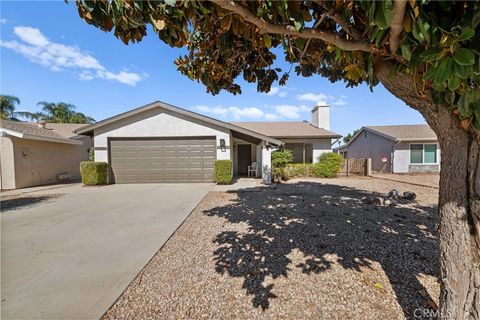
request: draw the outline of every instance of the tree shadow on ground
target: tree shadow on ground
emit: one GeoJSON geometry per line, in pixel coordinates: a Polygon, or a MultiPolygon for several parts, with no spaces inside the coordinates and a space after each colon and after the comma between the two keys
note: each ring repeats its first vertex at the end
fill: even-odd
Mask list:
{"type": "Polygon", "coordinates": [[[415,293],[423,287],[416,277],[419,273],[439,277],[439,267],[435,226],[437,213],[434,207],[423,207],[415,204],[408,207],[376,207],[362,203],[361,198],[365,196],[379,195],[371,192],[335,185],[310,182],[299,182],[271,188],[264,188],[255,193],[245,190],[234,192],[237,198],[228,205],[214,208],[205,212],[207,215],[223,217],[232,223],[247,223],[249,232],[223,231],[217,235],[214,241],[219,248],[214,252],[217,272],[244,279],[243,287],[249,295],[253,295],[252,303],[254,307],[268,308],[270,300],[276,298],[273,284],[265,285],[265,279],[286,276],[291,268],[299,268],[306,274],[323,272],[332,266],[326,255],[333,254],[339,257],[338,263],[345,268],[352,268],[358,271],[363,267],[369,267],[371,260],[380,263],[394,290],[406,317],[410,318],[416,308],[423,307],[426,299],[415,293]],[[288,256],[293,250],[298,250],[308,257],[303,263],[294,266],[288,256]]]}
{"type": "Polygon", "coordinates": [[[0,199],[1,203],[0,206],[2,214],[3,213],[24,208],[30,207],[43,202],[56,198],[60,196],[60,194],[48,194],[50,195],[24,196],[4,199],[0,199]]]}

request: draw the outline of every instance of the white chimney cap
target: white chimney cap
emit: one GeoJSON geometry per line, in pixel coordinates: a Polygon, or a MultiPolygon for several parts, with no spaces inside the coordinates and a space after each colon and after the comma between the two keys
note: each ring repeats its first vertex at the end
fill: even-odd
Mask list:
{"type": "Polygon", "coordinates": [[[323,106],[327,106],[329,105],[325,102],[327,101],[317,101],[315,106],[319,107],[323,106]]]}

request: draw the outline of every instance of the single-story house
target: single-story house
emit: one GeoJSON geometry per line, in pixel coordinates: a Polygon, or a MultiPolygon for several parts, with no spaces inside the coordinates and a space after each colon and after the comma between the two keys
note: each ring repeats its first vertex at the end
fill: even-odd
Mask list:
{"type": "Polygon", "coordinates": [[[376,172],[399,173],[431,173],[440,171],[440,147],[435,132],[427,125],[420,125],[401,125],[379,126],[368,126],[362,127],[360,131],[355,134],[349,142],[342,146],[335,148],[335,151],[341,154],[345,158],[372,158],[372,171],[376,172]]]}
{"type": "Polygon", "coordinates": [[[74,131],[84,126],[84,124],[32,123],[14,121],[0,120],[0,145],[1,149],[0,162],[0,186],[2,190],[22,188],[53,183],[61,181],[79,179],[80,175],[79,165],[81,161],[89,160],[89,149],[93,147],[93,140],[89,137],[77,135],[74,131]]]}
{"type": "Polygon", "coordinates": [[[297,161],[312,162],[321,152],[330,151],[332,139],[341,137],[325,128],[319,127],[318,124],[329,123],[329,119],[320,119],[329,115],[328,107],[315,107],[312,114],[315,119],[313,123],[299,122],[228,123],[161,102],[155,102],[118,115],[77,130],[77,134],[88,135],[94,138],[95,161],[103,161],[109,163],[109,178],[111,183],[185,182],[210,182],[214,180],[214,160],[232,160],[234,175],[246,175],[249,166],[257,163],[257,175],[266,183],[271,182],[271,151],[285,145],[294,148],[297,161]]]}

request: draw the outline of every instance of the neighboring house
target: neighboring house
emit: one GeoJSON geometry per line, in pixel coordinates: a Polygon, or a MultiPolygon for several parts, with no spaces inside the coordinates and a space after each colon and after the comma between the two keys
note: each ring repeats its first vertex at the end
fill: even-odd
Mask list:
{"type": "Polygon", "coordinates": [[[79,166],[81,161],[88,160],[89,150],[93,145],[92,138],[76,135],[73,131],[86,125],[84,124],[28,123],[12,121],[0,120],[0,145],[1,149],[0,162],[0,186],[2,190],[28,187],[53,183],[61,181],[80,178],[79,166]]]}
{"type": "Polygon", "coordinates": [[[344,158],[372,158],[372,171],[377,172],[410,173],[419,173],[440,172],[440,150],[436,135],[432,129],[427,125],[393,125],[391,126],[368,126],[364,127],[346,144],[335,149],[338,153],[342,154],[344,158]]]}
{"type": "MultiPolygon", "coordinates": [[[[304,122],[288,123],[246,123],[228,123],[161,102],[155,102],[101,121],[76,131],[79,134],[92,136],[94,140],[95,160],[109,162],[111,183],[180,182],[212,182],[214,178],[214,160],[232,160],[234,175],[246,175],[248,167],[255,161],[258,166],[258,174],[266,184],[271,182],[271,151],[280,147],[287,141],[302,147],[302,162],[304,153],[307,161],[311,161],[322,152],[331,150],[331,139],[341,136],[304,122]],[[289,129],[281,131],[284,126],[289,129]]],[[[328,107],[322,107],[313,109],[313,114],[319,122],[320,115],[328,114],[328,107]],[[317,112],[320,108],[327,110],[327,112],[317,112]]]]}

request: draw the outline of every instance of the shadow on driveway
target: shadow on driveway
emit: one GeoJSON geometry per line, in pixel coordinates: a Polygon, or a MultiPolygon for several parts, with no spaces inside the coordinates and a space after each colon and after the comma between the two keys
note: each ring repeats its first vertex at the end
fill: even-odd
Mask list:
{"type": "Polygon", "coordinates": [[[49,194],[47,195],[38,195],[22,196],[11,198],[4,199],[0,198],[1,203],[0,208],[1,206],[1,212],[3,213],[14,210],[30,207],[43,202],[46,202],[62,195],[63,194],[49,194]]]}
{"type": "Polygon", "coordinates": [[[236,191],[237,199],[230,205],[213,208],[205,212],[206,215],[223,217],[232,223],[247,223],[249,232],[223,231],[216,235],[214,241],[219,247],[214,253],[217,273],[243,278],[243,287],[249,295],[253,295],[252,302],[254,307],[268,308],[270,300],[276,298],[274,284],[265,285],[266,278],[287,277],[291,268],[300,268],[304,274],[321,273],[332,267],[332,262],[325,257],[331,254],[338,256],[338,263],[344,268],[351,268],[361,272],[361,267],[371,267],[370,261],[378,261],[388,278],[406,317],[410,318],[415,309],[424,306],[429,297],[423,297],[415,292],[423,288],[416,276],[421,274],[439,277],[439,269],[435,225],[437,217],[436,208],[421,206],[416,203],[405,203],[393,208],[383,207],[375,207],[362,203],[361,198],[378,194],[343,186],[306,182],[299,182],[266,189],[259,192],[248,192],[236,191]],[[288,256],[293,250],[298,250],[307,257],[307,261],[294,266],[288,256]]]}

